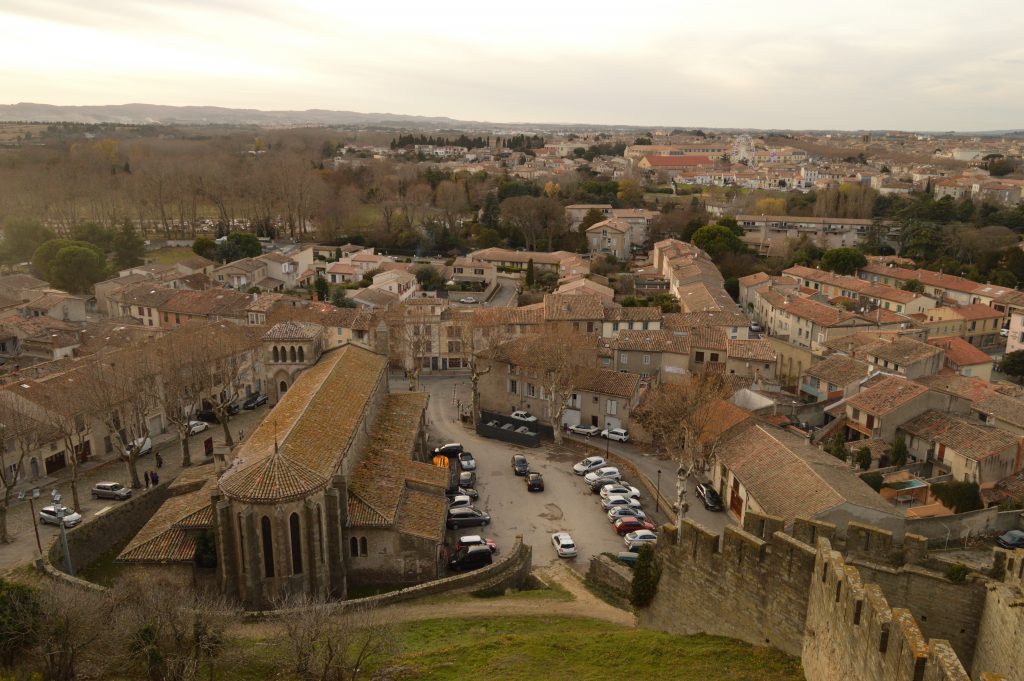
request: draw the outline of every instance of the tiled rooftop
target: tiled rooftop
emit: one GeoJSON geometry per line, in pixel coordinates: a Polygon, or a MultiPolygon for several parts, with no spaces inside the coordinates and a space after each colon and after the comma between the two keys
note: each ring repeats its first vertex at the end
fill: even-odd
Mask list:
{"type": "Polygon", "coordinates": [[[1005,431],[965,419],[957,415],[930,410],[899,426],[901,430],[929,441],[939,443],[970,459],[981,460],[1011,450],[1015,452],[1020,438],[1005,431]]]}
{"type": "Polygon", "coordinates": [[[884,416],[913,399],[927,392],[927,388],[920,384],[903,378],[890,376],[882,379],[877,383],[863,390],[848,400],[847,404],[873,415],[878,416],[884,416]]]}

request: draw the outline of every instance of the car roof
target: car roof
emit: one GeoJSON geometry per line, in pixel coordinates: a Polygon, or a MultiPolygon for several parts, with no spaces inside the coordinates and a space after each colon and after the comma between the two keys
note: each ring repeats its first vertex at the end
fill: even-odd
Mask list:
{"type": "Polygon", "coordinates": [[[474,515],[481,512],[476,509],[472,507],[462,507],[450,509],[450,513],[454,515],[474,515]]]}
{"type": "Polygon", "coordinates": [[[526,460],[525,456],[521,454],[514,454],[513,457],[514,460],[526,460]]]}
{"type": "Polygon", "coordinates": [[[464,535],[459,538],[459,542],[470,543],[478,543],[484,541],[481,535],[464,535]]]}

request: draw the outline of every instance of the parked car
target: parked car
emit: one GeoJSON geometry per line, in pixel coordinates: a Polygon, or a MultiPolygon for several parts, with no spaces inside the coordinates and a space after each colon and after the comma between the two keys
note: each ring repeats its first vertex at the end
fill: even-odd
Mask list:
{"type": "Polygon", "coordinates": [[[462,549],[471,546],[487,546],[490,550],[492,554],[498,551],[496,544],[492,538],[485,538],[479,535],[465,535],[458,538],[456,549],[462,549]]]}
{"type": "Polygon", "coordinates": [[[475,488],[476,476],[474,471],[462,471],[459,475],[459,479],[458,486],[464,488],[475,488]]]}
{"type": "Polygon", "coordinates": [[[591,471],[584,476],[584,479],[589,485],[600,478],[612,478],[616,480],[622,479],[618,468],[613,466],[605,466],[591,471]]]}
{"type": "Polygon", "coordinates": [[[600,490],[600,497],[605,498],[618,495],[630,497],[639,499],[641,495],[639,490],[635,487],[620,483],[605,484],[600,490]]]}
{"type": "Polygon", "coordinates": [[[617,478],[611,477],[601,477],[589,483],[591,492],[598,495],[603,487],[612,484],[620,484],[627,485],[628,483],[617,478]]]}
{"type": "Polygon", "coordinates": [[[998,546],[1009,549],[1024,548],[1024,531],[1018,530],[1011,530],[997,538],[996,542],[998,546]]]}
{"type": "Polygon", "coordinates": [[[612,526],[619,535],[624,535],[630,532],[642,530],[655,530],[655,525],[649,521],[637,519],[636,517],[624,517],[618,519],[612,526]]]}
{"type": "Polygon", "coordinates": [[[484,512],[478,509],[470,507],[448,509],[447,527],[450,529],[458,529],[463,527],[476,526],[484,526],[490,523],[490,516],[484,512]]]}
{"type": "Polygon", "coordinates": [[[580,435],[587,436],[593,436],[598,434],[600,430],[597,426],[580,424],[569,427],[570,432],[580,435]]]}
{"type": "Polygon", "coordinates": [[[520,454],[512,455],[511,464],[515,475],[520,476],[525,476],[529,471],[529,467],[528,462],[525,456],[520,454]]]}
{"type": "Polygon", "coordinates": [[[459,302],[463,304],[475,304],[478,302],[476,298],[471,296],[467,296],[459,299],[459,302]]]}
{"type": "Polygon", "coordinates": [[[148,436],[143,438],[138,438],[128,445],[127,449],[127,453],[130,454],[134,452],[136,456],[141,456],[150,453],[152,450],[152,440],[148,436]]]}
{"type": "Polygon", "coordinates": [[[624,496],[617,495],[602,500],[601,502],[602,508],[606,511],[616,507],[621,507],[640,508],[641,504],[638,500],[624,496]]]}
{"type": "Polygon", "coordinates": [[[200,409],[195,414],[196,418],[208,423],[219,423],[219,419],[213,409],[200,409]]]}
{"type": "Polygon", "coordinates": [[[634,567],[638,559],[638,553],[629,551],[625,551],[619,552],[615,555],[615,560],[624,564],[630,567],[634,567]]]}
{"type": "Polygon", "coordinates": [[[91,492],[94,498],[106,498],[120,500],[129,499],[132,495],[132,490],[116,482],[99,482],[94,485],[91,492]]]}
{"type": "Polygon", "coordinates": [[[472,507],[472,499],[467,495],[455,495],[448,498],[448,509],[472,507]]]}
{"type": "Polygon", "coordinates": [[[999,333],[1001,337],[1008,337],[1009,333],[1009,329],[1007,328],[1002,328],[999,333]]]}
{"type": "Polygon", "coordinates": [[[753,332],[758,333],[762,332],[763,330],[761,326],[758,322],[751,322],[749,326],[749,330],[753,332]]]}
{"type": "Polygon", "coordinates": [[[448,567],[453,571],[466,571],[478,569],[486,566],[492,564],[493,560],[491,550],[486,546],[477,545],[475,546],[468,546],[456,552],[454,556],[450,559],[448,567]]]}
{"type": "Polygon", "coordinates": [[[592,456],[584,459],[573,466],[574,473],[578,475],[584,475],[596,469],[603,467],[606,463],[605,459],[599,456],[592,456]]]}
{"type": "Polygon", "coordinates": [[[206,430],[209,428],[209,424],[207,422],[194,420],[188,423],[188,435],[194,435],[206,430]]]}
{"type": "Polygon", "coordinates": [[[441,455],[451,457],[456,456],[464,451],[463,445],[460,443],[449,443],[433,449],[433,455],[441,455]]]}
{"type": "Polygon", "coordinates": [[[461,470],[466,471],[472,471],[476,469],[476,464],[475,459],[471,453],[466,451],[464,451],[458,454],[458,460],[461,470]]]}
{"type": "Polygon", "coordinates": [[[451,498],[457,495],[464,495],[469,497],[474,500],[478,499],[479,495],[478,491],[473,488],[468,488],[458,487],[453,491],[448,493],[447,496],[451,498]]]}
{"type": "Polygon", "coordinates": [[[532,423],[537,421],[537,417],[533,415],[526,411],[515,411],[509,416],[513,419],[519,421],[532,423]]]}
{"type": "Polygon", "coordinates": [[[559,558],[570,558],[577,556],[577,549],[570,535],[565,532],[558,532],[551,535],[553,545],[559,558]]]}
{"type": "Polygon", "coordinates": [[[710,483],[698,483],[695,488],[696,497],[701,501],[706,509],[710,511],[723,511],[724,508],[721,497],[715,490],[710,483]]]}
{"type": "Polygon", "coordinates": [[[65,506],[57,505],[44,506],[40,511],[39,518],[41,524],[51,524],[61,526],[61,520],[59,517],[58,508],[64,512],[63,522],[64,527],[68,528],[76,526],[82,522],[82,516],[73,510],[65,506]]]}
{"type": "Polygon", "coordinates": [[[268,399],[267,395],[259,393],[255,393],[247,398],[243,403],[242,408],[246,410],[252,410],[267,403],[268,399]]]}
{"type": "Polygon", "coordinates": [[[627,505],[623,505],[610,509],[607,514],[610,523],[613,523],[620,518],[627,517],[634,517],[640,520],[646,520],[646,515],[642,510],[633,508],[627,505]]]}
{"type": "Polygon", "coordinates": [[[638,530],[626,534],[624,538],[625,546],[631,551],[636,551],[645,544],[652,543],[656,543],[657,539],[657,535],[651,530],[638,530]]]}
{"type": "Polygon", "coordinates": [[[601,430],[601,436],[610,440],[625,442],[629,440],[629,435],[627,430],[622,428],[614,428],[610,429],[601,430]]]}
{"type": "Polygon", "coordinates": [[[526,480],[527,491],[531,492],[536,491],[544,491],[544,483],[542,475],[540,473],[531,471],[527,473],[525,478],[526,480]]]}

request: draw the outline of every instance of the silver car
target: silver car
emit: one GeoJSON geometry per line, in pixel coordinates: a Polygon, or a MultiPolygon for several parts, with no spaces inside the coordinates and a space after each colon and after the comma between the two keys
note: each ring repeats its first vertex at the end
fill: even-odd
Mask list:
{"type": "Polygon", "coordinates": [[[64,527],[69,528],[76,526],[82,522],[82,515],[67,507],[50,505],[42,508],[39,514],[40,524],[46,524],[61,525],[61,519],[58,513],[58,509],[61,509],[63,513],[63,523],[64,527]]]}
{"type": "Polygon", "coordinates": [[[106,498],[120,500],[124,500],[130,498],[132,494],[132,490],[116,482],[101,482],[94,485],[91,491],[93,498],[106,498]]]}

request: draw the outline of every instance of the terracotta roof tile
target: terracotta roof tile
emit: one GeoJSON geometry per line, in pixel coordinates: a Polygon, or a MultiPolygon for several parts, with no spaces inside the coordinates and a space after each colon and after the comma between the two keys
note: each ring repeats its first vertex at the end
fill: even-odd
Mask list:
{"type": "Polygon", "coordinates": [[[944,350],[946,362],[961,367],[991,363],[993,358],[962,338],[957,337],[929,338],[928,343],[944,350]]]}
{"type": "Polygon", "coordinates": [[[977,423],[952,414],[930,410],[899,426],[901,430],[918,437],[942,444],[962,455],[973,460],[980,460],[1015,449],[1020,441],[1020,438],[1005,431],[977,423]]]}
{"type": "Polygon", "coordinates": [[[626,398],[630,398],[635,394],[640,382],[640,375],[635,373],[598,369],[590,374],[579,386],[578,390],[626,398]]]}
{"type": "Polygon", "coordinates": [[[447,502],[445,496],[437,494],[429,494],[407,488],[399,508],[397,528],[400,533],[441,542],[444,537],[447,512],[447,502]]]}
{"type": "Polygon", "coordinates": [[[873,415],[878,416],[883,416],[915,398],[927,392],[927,388],[921,384],[899,377],[888,376],[883,378],[870,387],[864,389],[856,395],[848,399],[847,404],[873,415]]]}
{"type": "Polygon", "coordinates": [[[285,321],[274,325],[263,337],[263,340],[311,340],[323,333],[323,326],[314,323],[297,321],[285,321]]]}
{"type": "Polygon", "coordinates": [[[777,360],[777,355],[769,340],[764,339],[751,339],[747,340],[727,340],[727,356],[731,358],[743,360],[749,360],[763,362],[773,362],[777,360]]]}
{"type": "Polygon", "coordinates": [[[869,365],[865,362],[844,355],[836,354],[828,357],[813,365],[805,371],[805,375],[820,379],[839,386],[845,386],[859,379],[865,378],[869,373],[869,365]]]}

